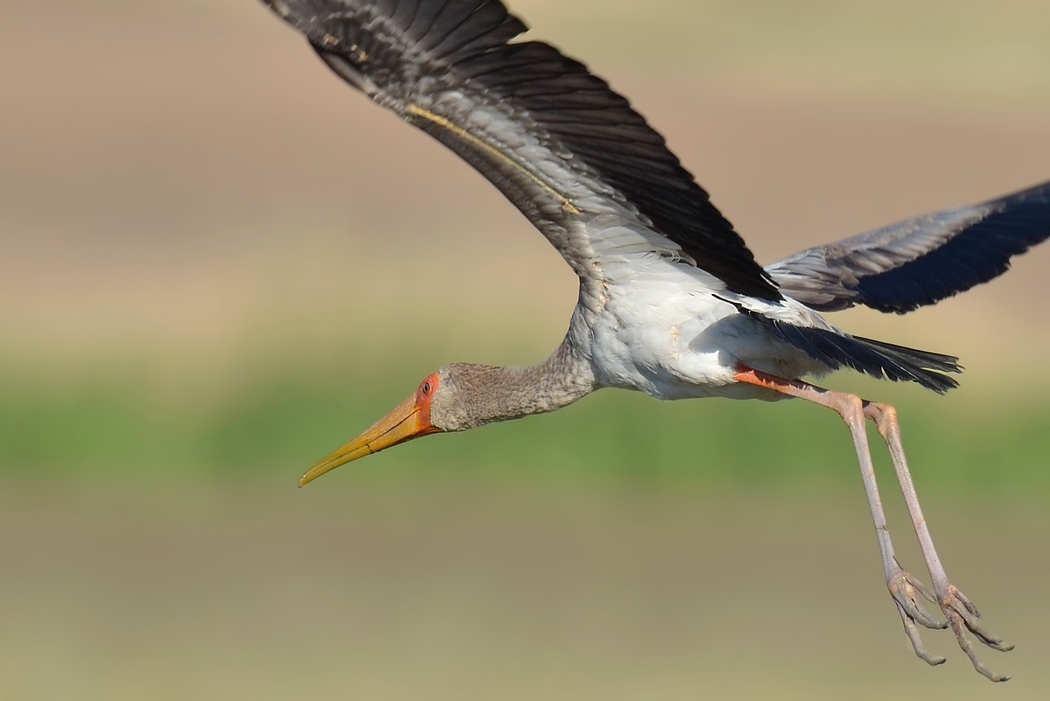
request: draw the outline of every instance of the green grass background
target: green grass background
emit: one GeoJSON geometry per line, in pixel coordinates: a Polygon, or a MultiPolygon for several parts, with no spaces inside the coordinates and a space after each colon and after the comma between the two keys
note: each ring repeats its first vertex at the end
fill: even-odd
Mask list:
{"type": "MultiPolygon", "coordinates": [[[[200,371],[184,377],[163,376],[147,362],[27,371],[24,366],[0,373],[0,468],[10,477],[144,482],[151,479],[254,480],[291,481],[315,460],[357,434],[395,406],[429,370],[430,358],[335,348],[326,359],[306,362],[260,351],[256,343],[256,357],[243,359],[237,372],[200,371]]],[[[795,400],[774,403],[701,400],[666,403],[625,391],[603,390],[558,413],[415,442],[346,468],[374,479],[521,479],[570,483],[581,480],[616,480],[638,486],[693,481],[703,484],[800,483],[853,484],[857,477],[849,433],[833,413],[795,400]]],[[[840,374],[831,383],[885,401],[897,397],[909,455],[919,480],[927,489],[1041,491],[1049,489],[1050,407],[1040,393],[959,390],[942,398],[911,387],[895,386],[840,374]]],[[[431,336],[427,355],[455,358],[457,342],[436,343],[431,336]]],[[[882,462],[885,450],[872,429],[873,453],[882,462]]],[[[406,345],[389,338],[392,348],[406,345]]]]}

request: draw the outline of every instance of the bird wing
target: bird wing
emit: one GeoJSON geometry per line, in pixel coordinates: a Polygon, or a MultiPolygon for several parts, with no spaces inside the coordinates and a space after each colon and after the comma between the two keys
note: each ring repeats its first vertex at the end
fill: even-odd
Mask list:
{"type": "Polygon", "coordinates": [[[709,197],[668,149],[665,142],[623,98],[581,64],[542,42],[512,40],[528,28],[497,0],[264,0],[276,13],[303,33],[323,60],[347,82],[455,151],[499,188],[549,240],[582,278],[602,278],[605,264],[634,256],[652,254],[690,263],[721,280],[729,291],[770,300],[782,299],[774,283],[709,197]]]}
{"type": "Polygon", "coordinates": [[[985,203],[921,216],[837,242],[806,250],[766,267],[784,294],[819,311],[837,311],[861,304],[883,312],[905,313],[942,300],[998,276],[1009,268],[1011,258],[1050,238],[1050,182],[985,203]]]}

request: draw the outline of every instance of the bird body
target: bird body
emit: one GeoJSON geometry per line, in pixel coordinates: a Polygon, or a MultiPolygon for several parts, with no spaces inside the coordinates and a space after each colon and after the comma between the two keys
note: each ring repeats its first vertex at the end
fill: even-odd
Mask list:
{"type": "Polygon", "coordinates": [[[634,390],[667,400],[717,396],[769,400],[800,398],[836,410],[851,430],[879,541],[887,584],[916,653],[931,665],[945,661],[924,651],[916,627],[951,628],[978,671],[1000,682],[975,656],[968,635],[1000,651],[1010,647],[981,627],[976,609],[947,579],[926,527],[901,445],[896,412],[889,406],[814,387],[802,380],[846,367],[880,378],[915,382],[942,393],[958,385],[950,374],[960,372],[957,358],[853,336],[829,323],[821,314],[860,304],[885,312],[906,313],[1001,275],[1012,257],[1050,237],[1050,183],[985,203],[923,216],[799,253],[763,269],[727,220],[641,115],[583,65],[542,42],[516,40],[527,28],[497,0],[263,0],[304,35],[324,62],[353,87],[443,143],[489,179],[551,243],[580,278],[579,298],[564,341],[545,361],[526,368],[505,368],[455,363],[428,376],[405,402],[369,430],[315,465],[299,482],[305,484],[335,467],[410,439],[555,410],[603,387],[634,390]],[[897,563],[875,480],[864,428],[870,418],[887,444],[934,587],[933,594],[897,563]],[[917,605],[920,595],[938,604],[947,621],[936,622],[917,605]]]}
{"type": "MultiPolygon", "coordinates": [[[[590,364],[598,387],[612,387],[640,391],[663,400],[721,396],[761,396],[752,388],[738,387],[734,376],[741,363],[780,376],[824,375],[830,370],[799,349],[782,341],[756,320],[739,312],[737,305],[746,303],[733,294],[714,289],[689,267],[680,263],[656,261],[651,271],[644,271],[633,280],[613,286],[595,303],[583,301],[594,318],[582,333],[570,331],[569,339],[590,364]]],[[[747,299],[756,312],[770,315],[789,323],[833,330],[818,314],[786,299],[774,304],[747,299]]]]}

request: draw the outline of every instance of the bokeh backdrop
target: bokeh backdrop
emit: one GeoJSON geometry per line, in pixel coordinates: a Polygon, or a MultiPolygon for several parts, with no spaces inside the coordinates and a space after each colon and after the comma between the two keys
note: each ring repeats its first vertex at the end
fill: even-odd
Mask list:
{"type": "MultiPolygon", "coordinates": [[[[0,4],[0,701],[94,699],[855,699],[1046,699],[1050,681],[1050,246],[1031,252],[997,282],[904,318],[850,311],[834,319],[854,332],[961,356],[968,372],[950,396],[842,375],[829,383],[898,405],[916,480],[949,572],[1017,651],[984,659],[1015,679],[999,690],[974,673],[947,633],[925,637],[950,663],[933,670],[912,657],[882,582],[879,558],[848,434],[833,415],[811,406],[714,401],[668,404],[615,392],[599,393],[555,415],[415,442],[338,471],[300,492],[293,486],[302,470],[393,407],[427,373],[452,360],[506,364],[535,363],[559,342],[575,299],[575,279],[553,250],[491,186],[451,154],[339,83],[284,24],[251,0],[40,0],[0,4]]],[[[646,2],[517,0],[511,4],[540,37],[583,59],[649,117],[764,261],[920,213],[985,199],[1050,179],[1050,7],[1041,1],[650,0],[646,2]]],[[[875,450],[905,566],[924,575],[885,457],[875,450]]]]}

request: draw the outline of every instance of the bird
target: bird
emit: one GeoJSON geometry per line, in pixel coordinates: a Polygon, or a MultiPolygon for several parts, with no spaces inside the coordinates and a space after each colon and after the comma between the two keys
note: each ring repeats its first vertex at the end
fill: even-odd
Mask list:
{"type": "Polygon", "coordinates": [[[1006,681],[979,660],[972,639],[1004,652],[1013,647],[986,629],[974,604],[950,581],[935,548],[910,475],[895,407],[813,385],[810,381],[845,367],[881,379],[913,382],[940,394],[957,386],[958,358],[852,335],[828,322],[823,314],[859,305],[900,315],[940,301],[1005,273],[1013,257],[1050,238],[1050,182],[976,205],[929,214],[801,252],[765,267],[644,117],[602,79],[549,44],[521,37],[528,27],[499,0],[261,0],[302,35],[324,63],[353,88],[441,142],[487,178],[547,238],[579,278],[579,295],[564,341],[544,360],[528,368],[452,363],[427,376],[399,407],[354,439],[315,464],[300,480],[300,487],[335,468],[409,440],[557,410],[603,387],[639,391],[662,400],[714,397],[767,400],[801,399],[836,411],[851,432],[881,553],[885,582],[915,654],[932,666],[946,661],[924,649],[918,629],[950,629],[976,670],[992,681],[1006,681]],[[889,452],[933,588],[901,567],[896,557],[873,468],[865,427],[871,419],[889,452]],[[928,613],[923,600],[940,608],[943,620],[928,613]]]}

